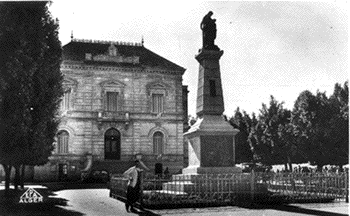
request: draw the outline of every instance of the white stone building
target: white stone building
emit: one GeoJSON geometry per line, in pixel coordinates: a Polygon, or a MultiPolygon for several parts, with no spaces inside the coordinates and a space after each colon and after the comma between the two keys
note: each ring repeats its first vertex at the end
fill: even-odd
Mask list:
{"type": "Polygon", "coordinates": [[[55,151],[50,158],[50,162],[44,166],[34,166],[34,179],[39,180],[79,179],[83,169],[95,169],[106,170],[112,173],[122,173],[140,154],[145,164],[154,169],[156,163],[161,163],[164,169],[169,166],[170,172],[176,172],[184,167],[183,131],[187,118],[187,86],[182,86],[182,79],[185,69],[167,60],[144,47],[142,43],[133,43],[83,40],[74,39],[63,47],[63,61],[60,69],[64,75],[64,88],[65,92],[61,107],[61,122],[59,126],[55,151]]]}

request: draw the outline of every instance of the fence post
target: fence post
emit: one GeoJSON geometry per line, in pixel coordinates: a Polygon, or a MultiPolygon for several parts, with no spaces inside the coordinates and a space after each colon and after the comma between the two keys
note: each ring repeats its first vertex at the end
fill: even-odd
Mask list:
{"type": "Polygon", "coordinates": [[[345,176],[345,191],[346,199],[345,197],[346,203],[349,203],[349,195],[348,180],[348,173],[346,172],[344,172],[345,176]]]}
{"type": "Polygon", "coordinates": [[[250,181],[251,180],[250,184],[251,192],[251,199],[252,203],[254,200],[255,186],[255,173],[253,169],[251,173],[251,177],[250,181]]]}

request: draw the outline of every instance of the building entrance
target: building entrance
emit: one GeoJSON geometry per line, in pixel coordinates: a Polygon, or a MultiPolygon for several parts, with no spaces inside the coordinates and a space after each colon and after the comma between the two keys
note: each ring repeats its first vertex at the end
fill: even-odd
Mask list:
{"type": "Polygon", "coordinates": [[[121,150],[121,141],[120,132],[117,130],[112,128],[112,129],[107,130],[105,134],[105,159],[120,160],[121,150]]]}

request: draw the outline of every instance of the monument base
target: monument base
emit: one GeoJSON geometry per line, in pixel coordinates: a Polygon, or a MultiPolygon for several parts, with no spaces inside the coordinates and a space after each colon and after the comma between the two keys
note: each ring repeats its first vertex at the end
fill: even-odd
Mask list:
{"type": "Polygon", "coordinates": [[[203,167],[195,166],[191,166],[186,168],[185,167],[182,171],[182,174],[223,174],[238,173],[242,173],[242,169],[238,167],[235,166],[231,167],[203,167]]]}
{"type": "Polygon", "coordinates": [[[205,115],[198,119],[196,123],[192,125],[188,132],[184,134],[185,139],[188,144],[189,166],[182,171],[183,174],[214,174],[241,173],[242,171],[240,168],[235,166],[235,136],[238,132],[238,130],[234,129],[228,122],[224,120],[222,116],[218,115],[205,115]]]}

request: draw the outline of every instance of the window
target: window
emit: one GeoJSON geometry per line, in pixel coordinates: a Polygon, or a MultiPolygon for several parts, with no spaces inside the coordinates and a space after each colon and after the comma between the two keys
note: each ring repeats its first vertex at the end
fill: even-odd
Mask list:
{"type": "Polygon", "coordinates": [[[169,98],[167,98],[170,89],[173,89],[168,85],[164,83],[157,81],[146,84],[146,88],[148,99],[148,105],[149,103],[148,109],[150,113],[159,114],[167,112],[165,104],[167,103],[169,98]]]}
{"type": "Polygon", "coordinates": [[[124,95],[124,90],[125,84],[117,80],[110,79],[105,81],[104,81],[99,84],[101,88],[101,96],[102,102],[101,107],[105,112],[106,110],[105,114],[109,115],[113,115],[117,113],[111,113],[113,112],[118,112],[123,111],[124,95]]]}
{"type": "Polygon", "coordinates": [[[57,153],[68,153],[68,147],[69,135],[67,131],[60,131],[57,135],[57,153]]]}
{"type": "Polygon", "coordinates": [[[216,95],[216,87],[215,80],[209,80],[210,95],[211,97],[215,97],[216,95]]]}
{"type": "Polygon", "coordinates": [[[162,113],[163,111],[164,98],[163,94],[152,94],[152,112],[157,113],[162,113]]]}
{"type": "Polygon", "coordinates": [[[109,111],[118,111],[118,92],[107,92],[106,95],[106,110],[109,111]]]}
{"type": "Polygon", "coordinates": [[[164,136],[162,132],[157,131],[157,132],[154,133],[153,138],[153,144],[154,154],[158,155],[163,154],[163,146],[164,136]]]}
{"type": "Polygon", "coordinates": [[[65,91],[64,94],[63,98],[61,102],[61,109],[64,110],[69,110],[71,105],[70,106],[71,96],[71,91],[69,90],[67,91],[65,91]]]}

